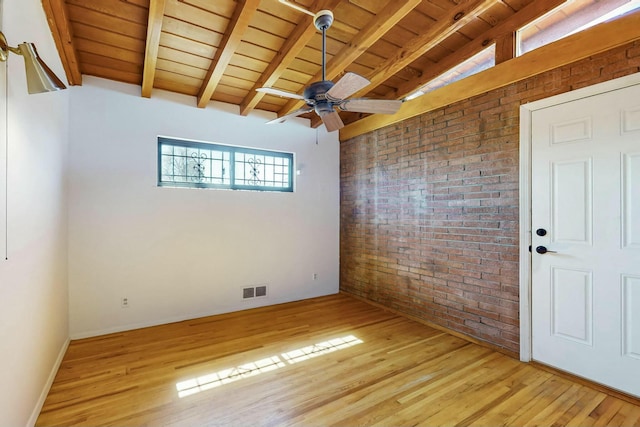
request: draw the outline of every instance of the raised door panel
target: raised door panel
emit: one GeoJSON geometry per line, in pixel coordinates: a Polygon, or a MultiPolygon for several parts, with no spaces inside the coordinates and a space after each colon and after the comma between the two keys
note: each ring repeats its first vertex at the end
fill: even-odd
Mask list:
{"type": "Polygon", "coordinates": [[[552,207],[552,241],[560,243],[585,244],[590,245],[592,241],[592,218],[593,214],[592,189],[592,159],[581,159],[572,161],[556,162],[552,164],[552,195],[551,199],[552,207]]]}
{"type": "Polygon", "coordinates": [[[591,346],[593,342],[593,297],[593,290],[592,275],[590,271],[575,270],[552,267],[551,300],[552,309],[551,314],[552,335],[591,346]]]}
{"type": "Polygon", "coordinates": [[[550,140],[551,144],[559,144],[583,140],[590,140],[593,134],[592,127],[592,121],[591,117],[585,117],[574,120],[550,124],[550,140]]]}
{"type": "Polygon", "coordinates": [[[622,230],[623,248],[628,249],[640,249],[640,153],[623,154],[622,159],[622,177],[623,181],[622,188],[622,208],[623,212],[622,225],[622,230]]]}
{"type": "Polygon", "coordinates": [[[623,323],[623,354],[628,357],[640,359],[640,276],[626,275],[622,275],[622,303],[623,313],[622,317],[623,323]]]}
{"type": "Polygon", "coordinates": [[[640,131],[640,106],[638,107],[630,108],[622,110],[622,124],[621,129],[623,134],[638,131],[640,131]]]}

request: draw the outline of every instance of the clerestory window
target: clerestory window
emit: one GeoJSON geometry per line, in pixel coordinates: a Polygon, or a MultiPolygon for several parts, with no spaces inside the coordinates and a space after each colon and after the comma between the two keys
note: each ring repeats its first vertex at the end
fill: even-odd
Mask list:
{"type": "Polygon", "coordinates": [[[282,152],[225,145],[158,137],[158,186],[198,188],[210,188],[240,190],[293,192],[293,153],[282,152]]]}

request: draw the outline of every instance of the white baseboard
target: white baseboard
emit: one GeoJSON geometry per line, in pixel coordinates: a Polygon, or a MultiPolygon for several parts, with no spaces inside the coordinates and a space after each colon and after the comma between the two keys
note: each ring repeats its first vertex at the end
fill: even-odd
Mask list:
{"type": "Polygon", "coordinates": [[[144,322],[127,324],[101,329],[77,332],[71,332],[71,340],[76,340],[95,337],[115,333],[156,326],[217,315],[274,305],[296,301],[309,299],[338,293],[339,290],[327,292],[321,292],[316,295],[304,296],[298,296],[293,298],[279,299],[259,298],[257,301],[253,299],[251,304],[244,303],[215,310],[194,313],[171,317],[156,319],[144,322]]]}
{"type": "Polygon", "coordinates": [[[210,313],[179,316],[159,319],[146,322],[133,323],[102,329],[91,330],[82,332],[72,333],[71,338],[72,340],[76,340],[106,335],[116,333],[139,329],[156,326],[188,320],[215,315],[228,313],[225,311],[220,312],[216,311],[210,313]]]}
{"type": "Polygon", "coordinates": [[[68,347],[70,342],[68,337],[63,344],[60,350],[57,358],[47,380],[36,405],[27,423],[27,427],[32,427],[34,426],[41,411],[47,396],[49,392],[54,380],[68,347]]]}

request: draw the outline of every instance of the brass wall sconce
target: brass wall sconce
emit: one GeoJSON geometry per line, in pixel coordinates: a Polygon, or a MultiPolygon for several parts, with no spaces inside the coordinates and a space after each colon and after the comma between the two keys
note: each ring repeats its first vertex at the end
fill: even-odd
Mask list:
{"type": "Polygon", "coordinates": [[[24,57],[28,93],[32,94],[48,92],[66,89],[66,86],[44,62],[39,56],[33,43],[23,42],[16,47],[12,47],[8,45],[6,38],[2,32],[0,32],[0,61],[5,62],[8,58],[10,52],[24,57]]]}

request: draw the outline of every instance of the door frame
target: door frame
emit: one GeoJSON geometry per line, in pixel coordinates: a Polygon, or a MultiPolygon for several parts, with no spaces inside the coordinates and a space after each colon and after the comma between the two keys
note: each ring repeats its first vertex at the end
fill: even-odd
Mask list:
{"type": "Polygon", "coordinates": [[[559,105],[640,84],[640,72],[633,74],[529,103],[520,106],[519,184],[519,285],[520,335],[520,360],[524,362],[532,361],[532,305],[531,292],[532,254],[529,249],[532,239],[531,231],[532,227],[531,221],[532,195],[531,191],[532,171],[531,159],[532,155],[532,114],[537,110],[559,105]]]}

